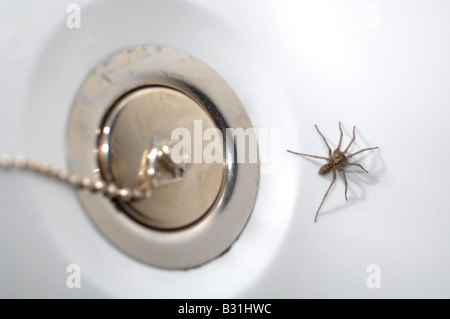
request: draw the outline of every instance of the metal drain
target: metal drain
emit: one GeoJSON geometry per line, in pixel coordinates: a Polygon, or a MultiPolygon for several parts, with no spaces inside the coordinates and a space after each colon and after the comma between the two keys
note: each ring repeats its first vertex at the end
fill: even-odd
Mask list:
{"type": "MultiPolygon", "coordinates": [[[[173,88],[160,86],[151,86],[137,89],[123,97],[111,110],[102,128],[99,143],[99,154],[101,171],[108,182],[113,182],[120,187],[133,188],[141,166],[143,151],[152,143],[158,144],[169,143],[173,132],[179,128],[186,129],[191,137],[197,134],[203,135],[206,130],[216,127],[213,121],[206,111],[196,101],[185,94],[173,88]],[[201,126],[201,131],[197,133],[194,127],[195,123],[201,126]]],[[[195,222],[205,215],[213,208],[222,188],[225,173],[222,156],[221,162],[206,163],[204,160],[199,163],[187,163],[183,176],[179,181],[153,189],[150,197],[140,201],[128,203],[118,201],[118,205],[128,214],[145,225],[156,228],[170,230],[185,227],[195,222]]],[[[219,147],[223,148],[223,141],[217,141],[219,147]]],[[[172,177],[168,173],[167,181],[171,181],[172,177]]],[[[191,157],[188,162],[193,162],[191,157]]],[[[202,155],[204,150],[202,146],[202,155]]]]}
{"type": "Polygon", "coordinates": [[[239,162],[240,152],[245,152],[246,148],[236,147],[235,138],[229,134],[227,128],[238,128],[245,133],[248,141],[257,142],[244,108],[226,83],[206,65],[182,52],[167,48],[155,47],[140,47],[119,52],[101,64],[87,77],[75,99],[69,124],[69,158],[72,171],[77,175],[103,179],[122,187],[131,188],[153,176],[158,176],[153,182],[150,196],[140,201],[131,202],[118,200],[114,201],[85,192],[79,192],[79,196],[90,217],[107,238],[127,253],[149,264],[169,269],[184,269],[199,266],[217,257],[227,250],[238,237],[248,221],[256,198],[259,178],[259,160],[239,162]],[[152,145],[158,145],[167,151],[165,161],[159,161],[146,149],[152,149],[152,145]],[[204,158],[209,154],[213,158],[204,158]]]}

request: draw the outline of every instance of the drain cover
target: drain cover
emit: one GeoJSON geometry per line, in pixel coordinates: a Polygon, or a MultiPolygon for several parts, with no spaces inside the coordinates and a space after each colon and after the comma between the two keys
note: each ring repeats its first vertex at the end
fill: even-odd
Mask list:
{"type": "MultiPolygon", "coordinates": [[[[101,171],[108,182],[113,182],[120,187],[133,188],[140,169],[143,154],[151,142],[158,144],[171,139],[172,133],[180,129],[185,130],[187,136],[193,137],[197,134],[202,137],[208,129],[217,128],[205,109],[191,97],[173,88],[158,86],[138,88],[124,97],[111,109],[102,128],[99,146],[101,171]]],[[[195,222],[208,213],[213,207],[221,192],[225,171],[223,163],[225,159],[223,155],[221,160],[208,163],[203,160],[198,163],[189,163],[180,181],[163,186],[154,188],[150,197],[144,200],[128,203],[118,202],[119,206],[133,218],[151,227],[170,230],[185,227],[195,222]]],[[[222,140],[218,140],[214,146],[223,149],[222,140]]],[[[203,155],[206,144],[200,147],[198,151],[203,155]]],[[[193,149],[191,141],[186,149],[193,149]]],[[[189,162],[194,161],[191,154],[189,162]]]]}
{"type": "Polygon", "coordinates": [[[259,176],[258,155],[241,154],[255,149],[256,139],[245,110],[228,85],[206,65],[182,52],[167,48],[149,47],[134,48],[117,53],[101,64],[87,77],[75,99],[69,124],[69,157],[72,173],[113,183],[121,187],[133,188],[138,183],[151,183],[151,195],[144,199],[130,202],[109,199],[80,191],[79,196],[89,216],[110,241],[127,253],[144,262],[163,268],[184,269],[199,266],[219,256],[232,245],[246,225],[256,198],[259,176]],[[166,153],[164,162],[152,162],[153,151],[159,144],[166,153]],[[244,136],[236,137],[237,132],[244,136]]]}

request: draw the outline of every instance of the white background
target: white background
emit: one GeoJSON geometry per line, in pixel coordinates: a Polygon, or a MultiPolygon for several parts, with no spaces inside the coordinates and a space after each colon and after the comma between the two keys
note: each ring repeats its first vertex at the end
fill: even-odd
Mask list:
{"type": "Polygon", "coordinates": [[[25,154],[67,169],[66,135],[72,101],[85,76],[102,60],[121,49],[138,45],[158,44],[182,50],[205,62],[223,77],[240,98],[256,128],[279,129],[279,142],[271,154],[278,164],[272,174],[262,175],[259,196],[252,216],[241,237],[227,254],[203,267],[186,272],[166,271],[139,263],[116,249],[98,232],[82,209],[72,189],[30,173],[0,171],[0,207],[1,297],[264,297],[309,298],[450,297],[450,226],[448,152],[450,84],[449,2],[445,1],[192,1],[7,1],[0,2],[0,153],[25,154]],[[285,149],[325,156],[326,151],[314,127],[316,123],[333,146],[337,145],[339,120],[344,126],[344,145],[350,138],[353,124],[357,126],[356,149],[379,145],[379,150],[357,157],[370,174],[354,169],[349,174],[349,200],[345,203],[343,182],[339,178],[324,205],[317,224],[313,223],[314,215],[332,176],[317,176],[317,170],[324,161],[312,161],[287,153],[285,149]],[[82,288],[68,290],[66,266],[73,263],[80,265],[82,272],[82,288]],[[68,29],[66,8],[72,2],[81,6],[81,29],[68,29]],[[369,289],[366,284],[367,266],[378,264],[381,271],[381,289],[369,289]]]}

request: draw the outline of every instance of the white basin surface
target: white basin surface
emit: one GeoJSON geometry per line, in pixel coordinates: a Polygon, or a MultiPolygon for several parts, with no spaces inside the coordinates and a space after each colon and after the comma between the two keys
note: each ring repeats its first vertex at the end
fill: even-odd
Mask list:
{"type": "Polygon", "coordinates": [[[450,4],[445,1],[325,1],[187,0],[121,1],[3,0],[0,4],[0,85],[2,92],[0,111],[0,154],[25,155],[68,170],[67,131],[72,103],[83,81],[96,65],[118,51],[141,45],[159,45],[183,51],[205,63],[223,77],[241,101],[262,141],[266,132],[273,143],[260,149],[262,172],[257,200],[247,226],[228,252],[203,266],[185,271],[164,270],[140,262],[122,252],[100,233],[83,208],[73,188],[30,172],[0,169],[0,250],[1,254],[0,297],[127,298],[450,298],[450,185],[450,173],[445,167],[450,151],[446,146],[450,135],[450,67],[448,39],[450,4]],[[338,122],[343,126],[344,146],[351,139],[352,127],[356,125],[356,140],[351,150],[375,146],[380,148],[352,158],[369,170],[369,175],[356,167],[348,168],[348,201],[344,197],[344,185],[340,173],[314,224],[314,215],[331,180],[331,174],[320,176],[316,174],[323,160],[307,159],[288,153],[286,149],[327,157],[327,151],[314,126],[318,126],[333,148],[337,146],[339,138],[338,122]],[[80,287],[70,288],[71,264],[80,270],[80,287]]]}

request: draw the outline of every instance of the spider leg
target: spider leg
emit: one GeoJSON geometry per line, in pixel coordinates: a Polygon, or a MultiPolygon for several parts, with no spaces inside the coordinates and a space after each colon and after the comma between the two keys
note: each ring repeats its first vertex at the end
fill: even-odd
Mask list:
{"type": "Polygon", "coordinates": [[[343,152],[344,154],[347,153],[348,150],[354,141],[355,139],[355,126],[353,126],[353,136],[349,144],[345,150],[343,152]]]}
{"type": "Polygon", "coordinates": [[[329,158],[333,157],[332,156],[332,152],[330,147],[325,138],[319,130],[316,124],[315,127],[317,131],[325,143],[329,153],[329,158]]]}
{"type": "Polygon", "coordinates": [[[330,190],[336,179],[336,170],[334,169],[332,170],[333,174],[333,178],[330,185],[327,190],[317,211],[315,217],[314,222],[318,221],[317,220],[318,214],[330,190]]]}
{"type": "Polygon", "coordinates": [[[345,171],[346,170],[342,169],[339,171],[343,174],[342,175],[344,181],[345,187],[345,199],[347,202],[347,191],[348,185],[345,173],[345,171]]]}
{"type": "Polygon", "coordinates": [[[323,157],[312,155],[300,153],[294,152],[290,150],[287,150],[287,151],[296,155],[306,156],[309,157],[316,158],[320,159],[329,160],[329,158],[323,157]]]}
{"type": "Polygon", "coordinates": [[[365,169],[364,169],[362,165],[357,163],[346,163],[344,164],[345,166],[349,165],[354,166],[358,166],[367,173],[370,173],[365,169]]]}
{"type": "Polygon", "coordinates": [[[337,145],[337,150],[340,150],[342,140],[343,136],[343,132],[341,126],[341,122],[339,122],[340,137],[338,147],[337,145]]]}
{"type": "Polygon", "coordinates": [[[376,149],[378,149],[378,147],[371,147],[373,148],[369,148],[363,149],[359,151],[354,153],[347,156],[347,160],[348,159],[354,156],[355,155],[356,155],[365,151],[376,149]]]}

